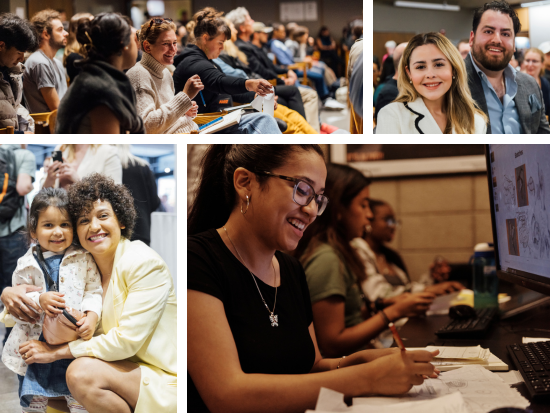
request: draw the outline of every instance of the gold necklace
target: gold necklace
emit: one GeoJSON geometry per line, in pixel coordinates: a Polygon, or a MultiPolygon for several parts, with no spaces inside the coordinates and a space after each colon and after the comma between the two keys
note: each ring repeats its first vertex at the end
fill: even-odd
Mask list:
{"type": "Polygon", "coordinates": [[[269,308],[263,296],[255,279],[254,275],[246,265],[244,260],[238,251],[235,245],[231,239],[224,225],[223,228],[226,234],[237,254],[240,260],[250,273],[257,288],[263,302],[267,310],[270,314],[269,317],[272,327],[278,327],[278,315],[275,315],[274,313],[276,305],[277,293],[276,276],[276,272],[274,267],[273,260],[271,261],[274,274],[274,282],[276,290],[275,295],[274,306],[272,312],[269,308]]]}

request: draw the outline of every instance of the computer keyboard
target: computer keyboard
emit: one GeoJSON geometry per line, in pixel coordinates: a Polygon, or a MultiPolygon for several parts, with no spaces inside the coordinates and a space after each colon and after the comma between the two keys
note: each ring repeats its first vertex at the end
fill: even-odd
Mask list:
{"type": "Polygon", "coordinates": [[[472,336],[477,336],[487,331],[490,324],[498,313],[498,308],[486,308],[484,309],[476,310],[477,317],[464,320],[453,320],[447,325],[436,332],[436,335],[441,338],[464,338],[472,336]]]}
{"type": "Polygon", "coordinates": [[[550,342],[538,342],[536,343],[506,345],[507,349],[515,365],[522,375],[531,398],[546,398],[550,396],[550,342]]]}

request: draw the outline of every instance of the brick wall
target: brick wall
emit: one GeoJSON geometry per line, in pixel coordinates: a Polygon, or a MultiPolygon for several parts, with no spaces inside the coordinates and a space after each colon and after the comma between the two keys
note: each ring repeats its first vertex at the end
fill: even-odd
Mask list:
{"type": "Polygon", "coordinates": [[[475,244],[482,242],[492,242],[492,235],[489,196],[486,174],[463,175],[386,179],[373,182],[370,193],[372,198],[387,201],[394,209],[397,219],[401,221],[401,226],[397,229],[394,241],[389,245],[402,255],[412,279],[417,279],[428,270],[429,265],[436,255],[442,255],[452,263],[466,263],[472,254],[475,244]]]}

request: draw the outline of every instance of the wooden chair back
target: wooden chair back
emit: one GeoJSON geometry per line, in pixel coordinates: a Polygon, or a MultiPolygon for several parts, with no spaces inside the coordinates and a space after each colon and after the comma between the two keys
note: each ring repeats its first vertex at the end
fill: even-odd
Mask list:
{"type": "Polygon", "coordinates": [[[52,111],[50,115],[48,120],[49,126],[50,134],[54,134],[55,132],[56,121],[57,113],[57,109],[53,111],[52,111]]]}
{"type": "Polygon", "coordinates": [[[363,118],[357,115],[354,110],[353,105],[349,99],[348,97],[348,100],[350,108],[350,133],[353,134],[363,134],[363,118]]]}
{"type": "Polygon", "coordinates": [[[8,126],[5,128],[0,128],[0,134],[14,134],[14,126],[8,126]]]}
{"type": "Polygon", "coordinates": [[[49,122],[49,118],[52,112],[43,112],[45,113],[40,113],[30,114],[30,115],[34,120],[35,122],[40,121],[48,123],[49,122]]]}

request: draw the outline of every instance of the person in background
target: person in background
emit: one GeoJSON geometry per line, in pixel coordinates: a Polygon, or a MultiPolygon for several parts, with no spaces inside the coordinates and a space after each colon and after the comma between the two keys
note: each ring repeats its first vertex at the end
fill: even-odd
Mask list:
{"type": "Polygon", "coordinates": [[[505,1],[492,1],[475,10],[470,38],[470,58],[465,60],[469,86],[473,99],[488,118],[487,133],[504,134],[550,134],[550,127],[546,118],[542,93],[535,80],[529,75],[516,71],[509,63],[515,49],[515,38],[521,29],[521,23],[515,10],[505,1]]]}
{"type": "Polygon", "coordinates": [[[183,25],[181,26],[186,26],[189,21],[187,14],[187,11],[183,10],[181,13],[181,19],[178,21],[183,25]]]}
{"type": "Polygon", "coordinates": [[[381,81],[377,87],[374,92],[373,99],[375,104],[377,103],[379,94],[383,88],[386,82],[393,78],[397,71],[395,68],[393,56],[388,56],[383,60],[381,72],[380,77],[381,81]]]}
{"type": "Polygon", "coordinates": [[[423,374],[434,376],[434,366],[428,363],[437,353],[391,349],[365,350],[340,358],[323,358],[319,351],[309,292],[303,268],[296,259],[282,252],[294,250],[308,226],[325,214],[327,197],[323,196],[327,172],[320,145],[212,145],[203,160],[199,187],[188,220],[187,263],[188,267],[187,294],[188,377],[187,410],[198,413],[227,411],[258,412],[269,406],[270,411],[282,413],[303,411],[314,408],[321,386],[345,393],[346,398],[361,394],[400,394],[423,382],[423,374]]]}
{"type": "Polygon", "coordinates": [[[326,357],[339,357],[364,348],[376,337],[387,328],[388,322],[394,322],[410,314],[420,314],[426,310],[436,296],[432,294],[422,294],[410,295],[394,302],[374,316],[369,302],[362,301],[361,285],[366,277],[364,265],[350,243],[353,239],[362,235],[372,219],[372,213],[369,207],[369,187],[371,180],[355,169],[346,165],[328,164],[325,194],[330,199],[325,212],[304,233],[294,254],[303,265],[307,281],[312,304],[313,318],[320,351],[326,357]]]}
{"type": "Polygon", "coordinates": [[[465,64],[455,46],[444,35],[432,32],[416,35],[410,40],[403,54],[398,71],[398,83],[399,95],[396,100],[385,107],[378,113],[377,133],[431,133],[435,134],[450,133],[485,133],[487,129],[487,117],[476,105],[470,94],[465,64]]]}
{"type": "MultiPolygon", "coordinates": [[[[379,59],[375,56],[373,56],[373,93],[380,80],[380,66],[379,59]]],[[[373,104],[374,106],[374,101],[373,104]]]]}
{"type": "Polygon", "coordinates": [[[122,184],[130,190],[134,201],[134,206],[137,213],[135,229],[130,239],[132,241],[141,241],[150,246],[151,217],[151,213],[158,209],[161,203],[157,193],[157,186],[155,177],[148,163],[143,159],[132,154],[130,145],[126,144],[116,144],[116,146],[123,170],[122,173],[122,184]]]}
{"type": "Polygon", "coordinates": [[[34,132],[34,121],[29,112],[22,104],[23,96],[23,74],[25,67],[22,62],[25,52],[34,52],[38,47],[38,41],[35,30],[29,22],[11,13],[0,14],[0,114],[0,128],[5,128],[12,125],[16,133],[34,132]]]}
{"type": "Polygon", "coordinates": [[[82,47],[77,40],[77,33],[78,21],[82,18],[86,18],[93,19],[93,15],[90,13],[78,13],[72,16],[69,24],[67,44],[64,51],[63,60],[63,64],[67,70],[67,74],[71,83],[73,82],[76,76],[81,70],[74,65],[75,61],[81,60],[85,57],[79,53],[82,47]]]}
{"type": "Polygon", "coordinates": [[[131,36],[131,27],[119,13],[102,13],[91,20],[86,16],[77,21],[76,41],[82,45],[80,53],[86,57],[75,65],[81,70],[65,97],[61,102],[57,116],[56,133],[144,133],[143,122],[137,111],[135,94],[129,80],[123,71],[133,66],[137,57],[137,45],[135,37],[131,36]]]}
{"type": "Polygon", "coordinates": [[[55,161],[49,167],[43,187],[60,187],[65,189],[74,183],[95,172],[100,173],[114,180],[117,184],[122,182],[122,166],[116,148],[109,145],[101,144],[65,144],[56,146],[54,150],[62,150],[63,162],[55,161]]]}
{"type": "Polygon", "coordinates": [[[457,48],[459,52],[463,59],[466,59],[470,51],[470,47],[469,40],[467,39],[462,39],[464,40],[460,40],[457,46],[457,48]]]}
{"type": "Polygon", "coordinates": [[[536,81],[542,92],[544,103],[545,113],[546,117],[550,115],[550,83],[544,76],[544,61],[545,55],[539,48],[532,48],[525,51],[524,54],[525,69],[527,74],[533,77],[536,81]]]}
{"type": "MultiPolygon", "coordinates": [[[[220,109],[220,98],[222,94],[230,95],[235,103],[250,103],[258,95],[265,96],[273,92],[273,86],[265,79],[245,79],[227,76],[212,60],[218,57],[223,49],[223,44],[226,40],[231,38],[231,30],[221,17],[221,13],[212,8],[208,7],[197,12],[193,18],[196,22],[194,30],[195,44],[189,44],[181,55],[181,59],[174,74],[174,80],[177,87],[192,77],[194,73],[199,73],[200,77],[205,84],[203,94],[206,105],[198,97],[194,98],[199,104],[199,112],[214,112],[220,109]]],[[[263,113],[243,114],[238,124],[220,131],[220,133],[251,133],[257,134],[268,133],[281,133],[274,118],[263,113]]]]}
{"type": "MultiPolygon", "coordinates": [[[[26,201],[24,197],[33,190],[33,184],[37,167],[35,155],[30,151],[26,149],[26,145],[16,144],[0,144],[0,152],[3,160],[11,159],[14,163],[8,162],[8,167],[13,169],[16,182],[16,193],[13,193],[9,196],[19,205],[12,216],[5,221],[0,221],[0,294],[6,287],[10,287],[12,283],[12,275],[16,268],[18,259],[25,254],[27,247],[25,236],[20,230],[24,230],[27,224],[27,210],[26,201]]],[[[6,333],[3,339],[3,345],[4,345],[12,328],[6,328],[6,333]]],[[[29,287],[29,291],[38,291],[37,287],[29,287]]],[[[8,202],[8,197],[6,193],[4,201],[8,202]]]]}
{"type": "Polygon", "coordinates": [[[58,109],[61,100],[67,91],[67,82],[64,68],[62,62],[54,58],[58,50],[64,47],[67,43],[68,34],[64,29],[58,11],[47,9],[37,13],[32,17],[31,21],[37,32],[39,39],[39,49],[30,56],[25,63],[25,70],[23,78],[23,91],[31,113],[40,113],[49,112],[58,109]]]}
{"type": "Polygon", "coordinates": [[[404,51],[407,46],[407,43],[401,43],[394,49],[393,56],[393,63],[395,72],[391,79],[388,79],[380,89],[375,104],[374,118],[377,122],[378,115],[381,109],[395,100],[399,94],[399,91],[397,85],[398,83],[400,62],[404,51]]]}
{"type": "Polygon", "coordinates": [[[386,306],[406,297],[410,293],[419,293],[423,292],[440,295],[463,289],[463,285],[457,282],[446,281],[441,277],[443,266],[432,266],[430,272],[434,279],[428,287],[425,283],[412,281],[402,258],[399,253],[386,245],[394,239],[396,229],[399,223],[396,219],[394,211],[388,203],[383,201],[370,199],[369,204],[373,216],[363,235],[352,240],[351,245],[361,260],[365,269],[365,276],[362,282],[362,290],[371,302],[376,304],[380,307],[386,306]]]}
{"type": "Polygon", "coordinates": [[[541,43],[538,48],[539,49],[545,54],[544,65],[545,70],[544,71],[544,76],[550,83],[550,41],[546,41],[546,42],[541,43]]]}
{"type": "Polygon", "coordinates": [[[44,183],[46,179],[49,167],[51,166],[53,162],[53,158],[51,156],[47,156],[44,160],[42,169],[43,171],[43,175],[39,183],[39,189],[43,189],[44,183]]]}
{"type": "Polygon", "coordinates": [[[397,45],[397,44],[394,40],[390,40],[386,42],[384,46],[386,50],[386,54],[384,55],[382,59],[382,63],[384,63],[386,59],[392,55],[397,45]]]}
{"type": "Polygon", "coordinates": [[[331,36],[329,30],[327,26],[322,26],[319,30],[318,35],[316,39],[316,43],[317,49],[321,52],[320,60],[324,61],[334,72],[338,77],[342,77],[342,72],[341,67],[343,63],[337,53],[336,48],[336,44],[334,40],[331,36]]]}
{"type": "Polygon", "coordinates": [[[197,116],[198,106],[192,100],[204,87],[199,76],[194,74],[188,78],[184,84],[174,87],[174,80],[166,67],[173,64],[177,49],[176,26],[171,19],[159,18],[153,18],[142,26],[139,32],[139,42],[144,53],[141,61],[129,70],[127,74],[137,96],[137,109],[139,114],[143,119],[147,133],[189,133],[199,129],[193,119],[197,116]]]}
{"type": "Polygon", "coordinates": [[[186,28],[182,24],[178,22],[176,31],[177,45],[177,55],[181,54],[186,45],[187,37],[187,32],[186,28]]]}

